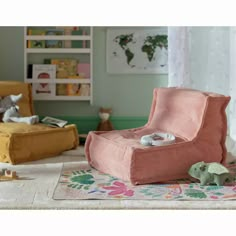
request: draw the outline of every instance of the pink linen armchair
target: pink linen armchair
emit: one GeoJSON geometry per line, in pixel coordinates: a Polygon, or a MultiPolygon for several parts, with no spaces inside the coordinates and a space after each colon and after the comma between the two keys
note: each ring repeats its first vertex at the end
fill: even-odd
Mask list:
{"type": "Polygon", "coordinates": [[[230,100],[230,97],[218,94],[182,88],[155,88],[154,95],[148,122],[145,126],[132,129],[108,131],[95,131],[89,132],[85,145],[85,154],[90,165],[100,171],[131,182],[133,185],[159,182],[188,177],[188,170],[192,164],[200,161],[225,163],[226,153],[225,143],[227,128],[227,123],[225,110],[230,100]],[[156,132],[165,132],[173,134],[176,138],[175,143],[165,146],[143,146],[140,142],[141,136],[151,134],[156,132]]]}

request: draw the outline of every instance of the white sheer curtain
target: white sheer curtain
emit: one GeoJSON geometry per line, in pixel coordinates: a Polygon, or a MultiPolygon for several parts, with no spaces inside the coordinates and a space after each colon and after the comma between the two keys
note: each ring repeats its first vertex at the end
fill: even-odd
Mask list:
{"type": "Polygon", "coordinates": [[[227,111],[228,117],[229,137],[227,140],[227,150],[236,156],[236,27],[168,27],[168,47],[169,79],[168,86],[170,87],[175,86],[193,88],[202,90],[215,92],[231,96],[231,100],[227,111]]]}

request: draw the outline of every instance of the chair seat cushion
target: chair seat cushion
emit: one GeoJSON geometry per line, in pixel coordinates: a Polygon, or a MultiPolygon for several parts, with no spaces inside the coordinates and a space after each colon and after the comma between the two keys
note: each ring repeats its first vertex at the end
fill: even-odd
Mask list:
{"type": "Polygon", "coordinates": [[[42,124],[29,125],[24,123],[0,123],[0,151],[0,162],[8,162],[12,164],[16,164],[29,161],[32,161],[57,155],[66,150],[69,150],[76,147],[78,144],[78,138],[77,129],[75,125],[68,125],[63,128],[53,128],[46,125],[42,124]]]}
{"type": "MultiPolygon", "coordinates": [[[[195,146],[193,142],[176,137],[176,142],[173,144],[165,146],[145,146],[140,143],[140,139],[143,134],[146,133],[150,134],[154,132],[159,132],[156,130],[141,128],[136,129],[124,130],[117,130],[106,132],[90,132],[86,140],[85,152],[90,165],[102,172],[106,173],[130,182],[134,184],[142,184],[168,180],[172,178],[183,178],[187,177],[187,171],[190,165],[201,159],[201,155],[195,146]],[[192,155],[189,157],[189,152],[192,155]]],[[[205,153],[204,158],[208,160],[212,158],[210,153],[205,153]]],[[[220,160],[217,155],[214,160],[220,160]]],[[[202,145],[202,150],[205,151],[204,145],[202,145]]]]}
{"type": "MultiPolygon", "coordinates": [[[[147,129],[142,127],[140,128],[132,129],[120,130],[116,130],[109,132],[94,132],[101,137],[105,138],[104,139],[112,141],[114,143],[116,143],[116,145],[120,145],[125,147],[129,147],[143,149],[147,149],[150,147],[142,145],[140,141],[142,136],[148,134],[146,133],[151,134],[155,133],[160,132],[160,130],[154,129],[147,129]]],[[[176,139],[175,143],[183,142],[184,140],[178,137],[176,137],[176,139]]]]}
{"type": "Polygon", "coordinates": [[[221,162],[222,158],[222,151],[221,146],[209,146],[207,142],[203,142],[195,140],[185,140],[177,136],[174,144],[163,146],[145,146],[139,143],[142,135],[158,132],[160,131],[143,127],[129,130],[117,130],[105,132],[90,132],[86,140],[85,149],[86,156],[90,165],[95,168],[104,173],[106,173],[130,182],[135,185],[140,184],[152,183],[188,177],[188,170],[191,165],[204,159],[207,162],[215,161],[216,162],[221,162]]]}

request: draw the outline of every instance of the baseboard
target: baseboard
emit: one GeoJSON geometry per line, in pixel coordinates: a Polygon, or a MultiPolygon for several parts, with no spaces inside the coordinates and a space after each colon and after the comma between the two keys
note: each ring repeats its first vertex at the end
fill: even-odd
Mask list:
{"type": "MultiPolygon", "coordinates": [[[[96,130],[97,127],[100,120],[100,118],[95,116],[83,116],[79,117],[67,116],[55,116],[55,118],[66,120],[71,124],[76,124],[78,131],[80,134],[85,133],[96,130]]],[[[140,127],[146,124],[148,119],[147,117],[120,117],[116,116],[118,117],[111,117],[111,121],[115,129],[119,130],[124,129],[126,129],[140,127]]]]}

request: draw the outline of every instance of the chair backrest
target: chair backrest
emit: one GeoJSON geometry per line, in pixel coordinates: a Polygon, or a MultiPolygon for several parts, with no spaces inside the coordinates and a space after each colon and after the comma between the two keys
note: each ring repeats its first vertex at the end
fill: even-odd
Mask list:
{"type": "Polygon", "coordinates": [[[227,129],[227,125],[225,109],[230,100],[230,97],[214,93],[209,93],[201,91],[182,88],[158,88],[154,90],[153,101],[149,118],[149,120],[146,126],[157,129],[162,131],[169,132],[186,140],[192,140],[200,135],[207,138],[211,137],[211,143],[221,143],[225,141],[227,129]]]}
{"type": "Polygon", "coordinates": [[[16,95],[20,93],[24,94],[23,95],[23,98],[21,99],[17,105],[21,108],[20,109],[19,111],[22,116],[32,116],[34,112],[33,110],[32,93],[30,84],[22,83],[24,82],[12,81],[0,81],[0,97],[4,97],[10,95],[16,95]]]}

